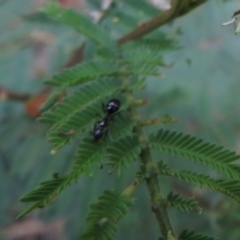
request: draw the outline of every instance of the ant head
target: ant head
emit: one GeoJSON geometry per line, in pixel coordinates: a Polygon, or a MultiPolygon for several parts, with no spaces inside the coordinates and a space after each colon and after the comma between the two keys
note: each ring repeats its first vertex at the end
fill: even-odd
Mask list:
{"type": "Polygon", "coordinates": [[[116,99],[112,99],[107,103],[106,108],[106,110],[108,114],[112,114],[117,112],[119,109],[121,105],[121,104],[120,100],[116,99]]]}

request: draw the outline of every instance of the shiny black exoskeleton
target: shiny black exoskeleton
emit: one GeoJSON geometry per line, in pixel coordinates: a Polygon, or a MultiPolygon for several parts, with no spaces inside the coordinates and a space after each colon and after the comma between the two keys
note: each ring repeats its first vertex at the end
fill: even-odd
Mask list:
{"type": "Polygon", "coordinates": [[[97,141],[105,134],[107,134],[109,125],[109,122],[113,120],[114,116],[118,114],[118,111],[120,107],[121,103],[118,99],[111,99],[106,105],[102,104],[103,112],[104,110],[105,115],[102,120],[97,122],[94,127],[93,132],[93,136],[95,141],[97,141]]]}
{"type": "Polygon", "coordinates": [[[111,99],[106,105],[105,113],[106,111],[108,115],[111,115],[115,113],[119,110],[121,104],[119,100],[117,99],[111,99]]]}
{"type": "Polygon", "coordinates": [[[102,137],[104,133],[106,134],[108,130],[108,120],[109,119],[105,118],[101,121],[99,121],[95,124],[93,132],[93,136],[95,141],[97,141],[102,137]]]}

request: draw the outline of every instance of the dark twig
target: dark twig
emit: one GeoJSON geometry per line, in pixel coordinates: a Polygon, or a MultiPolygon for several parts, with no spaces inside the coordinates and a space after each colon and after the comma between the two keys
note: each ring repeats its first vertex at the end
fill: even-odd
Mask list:
{"type": "Polygon", "coordinates": [[[7,89],[0,86],[0,100],[6,101],[7,100],[16,101],[20,101],[25,102],[29,100],[32,96],[29,94],[25,93],[21,93],[7,89]]]}
{"type": "Polygon", "coordinates": [[[177,18],[186,14],[194,9],[207,1],[208,0],[200,0],[196,1],[188,0],[173,0],[171,8],[169,10],[162,12],[148,21],[142,24],[135,29],[133,30],[129,33],[125,35],[118,40],[118,44],[121,45],[126,43],[130,41],[138,39],[151,32],[163,25],[177,18]]]}

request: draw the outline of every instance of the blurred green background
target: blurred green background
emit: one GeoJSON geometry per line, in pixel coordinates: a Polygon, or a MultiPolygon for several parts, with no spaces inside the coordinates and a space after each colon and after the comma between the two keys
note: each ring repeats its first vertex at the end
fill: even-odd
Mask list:
{"type": "MultiPolygon", "coordinates": [[[[50,91],[43,85],[43,81],[62,68],[70,57],[72,52],[84,42],[84,38],[66,27],[51,22],[40,15],[35,14],[43,4],[44,0],[0,0],[0,116],[0,230],[10,239],[76,239],[84,225],[90,203],[96,200],[99,194],[105,189],[114,188],[121,192],[134,179],[137,163],[120,177],[107,175],[107,171],[96,171],[93,177],[82,177],[77,183],[66,190],[50,205],[31,214],[23,220],[15,221],[15,218],[26,206],[18,201],[21,196],[40,182],[49,179],[54,172],[65,173],[72,167],[74,150],[78,142],[73,143],[54,155],[50,155],[51,147],[46,138],[47,126],[37,122],[35,117],[30,116],[32,112],[26,106],[34,107],[19,97],[24,93],[34,98],[50,91]],[[12,99],[8,97],[9,92],[17,95],[19,99],[12,99]],[[46,238],[36,238],[43,235],[46,238]]],[[[166,63],[173,64],[172,69],[162,69],[165,78],[148,78],[147,88],[141,93],[141,97],[148,100],[148,105],[140,110],[143,118],[155,118],[168,114],[180,120],[177,124],[163,126],[202,137],[206,140],[220,144],[240,153],[240,111],[239,107],[240,77],[239,58],[240,36],[234,36],[232,26],[222,28],[221,24],[229,19],[239,7],[237,0],[224,3],[219,1],[211,1],[187,15],[160,29],[180,42],[181,49],[164,55],[166,63]]],[[[202,215],[181,213],[176,210],[169,211],[176,233],[185,228],[194,229],[225,240],[240,240],[240,221],[239,206],[222,195],[176,182],[170,181],[166,178],[159,178],[165,195],[171,189],[187,196],[195,196],[203,208],[202,215]]],[[[151,213],[148,193],[146,187],[142,184],[134,195],[138,201],[120,223],[117,239],[158,239],[159,235],[154,215],[151,213]]],[[[110,18],[102,22],[107,27],[113,24],[116,28],[116,35],[120,36],[132,29],[134,23],[150,17],[123,4],[119,9],[112,12],[110,18]],[[124,12],[126,23],[120,18],[124,12]],[[117,15],[121,22],[114,20],[117,15]],[[131,15],[131,20],[125,17],[131,15]]],[[[59,2],[64,6],[70,5],[85,14],[95,16],[101,5],[99,1],[67,0],[59,2]]],[[[176,168],[187,168],[207,172],[214,177],[216,173],[183,160],[168,158],[169,163],[176,168]]],[[[91,46],[85,53],[85,58],[90,58],[91,46]]],[[[159,160],[159,156],[153,153],[154,159],[159,160]]],[[[155,131],[151,127],[145,131],[155,131]]]]}

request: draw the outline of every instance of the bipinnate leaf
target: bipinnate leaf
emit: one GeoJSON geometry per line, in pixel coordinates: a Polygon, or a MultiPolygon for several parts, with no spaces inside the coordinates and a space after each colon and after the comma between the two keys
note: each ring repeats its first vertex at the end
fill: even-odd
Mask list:
{"type": "Polygon", "coordinates": [[[186,135],[182,133],[178,133],[174,131],[160,129],[156,134],[151,134],[150,139],[150,148],[160,150],[158,151],[169,153],[173,155],[182,157],[210,166],[217,171],[225,175],[231,179],[240,179],[240,166],[232,163],[240,158],[239,155],[232,151],[224,149],[223,147],[208,143],[203,142],[203,140],[189,135],[186,135]]]}
{"type": "Polygon", "coordinates": [[[191,231],[184,229],[186,230],[183,230],[180,234],[178,238],[178,240],[218,240],[216,239],[215,238],[203,235],[204,234],[196,233],[195,231],[191,231]]]}
{"type": "Polygon", "coordinates": [[[117,79],[103,79],[105,80],[94,81],[83,86],[72,94],[63,99],[63,102],[56,105],[54,109],[45,113],[40,119],[40,121],[52,124],[51,128],[48,132],[48,137],[54,148],[58,149],[64,146],[68,141],[84,131],[95,120],[96,122],[96,114],[104,115],[101,104],[102,100],[103,99],[111,95],[122,88],[121,82],[117,79]],[[72,131],[73,134],[66,134],[72,131]]]}
{"type": "MultiPolygon", "coordinates": [[[[142,60],[134,61],[135,60],[130,61],[126,60],[119,61],[115,59],[109,59],[105,60],[101,59],[102,60],[93,60],[86,62],[80,63],[57,74],[53,75],[51,79],[45,81],[46,84],[54,86],[63,87],[73,86],[102,78],[112,77],[119,78],[120,76],[125,77],[137,74],[144,77],[149,76],[160,76],[159,70],[159,66],[154,63],[142,60]]],[[[161,61],[159,58],[158,61],[160,65],[161,61]]]]}
{"type": "Polygon", "coordinates": [[[96,111],[97,113],[99,109],[99,104],[97,103],[93,103],[93,104],[81,110],[80,110],[73,115],[64,122],[57,126],[53,126],[48,132],[48,139],[52,144],[55,150],[59,149],[65,145],[72,139],[86,130],[92,125],[93,127],[96,115],[96,111]]]}
{"type": "Polygon", "coordinates": [[[95,142],[93,138],[91,138],[87,137],[82,140],[79,147],[78,152],[75,158],[75,161],[71,175],[75,176],[76,175],[80,176],[79,175],[83,172],[89,175],[92,171],[93,164],[98,163],[100,164],[101,159],[104,149],[106,146],[106,142],[104,141],[95,142]]]}
{"type": "Polygon", "coordinates": [[[99,198],[97,203],[91,205],[91,210],[88,216],[87,220],[86,225],[81,235],[81,239],[86,240],[111,240],[115,236],[117,229],[116,224],[123,216],[128,211],[128,207],[132,205],[133,201],[129,198],[118,193],[114,191],[105,191],[99,198]]]}
{"type": "Polygon", "coordinates": [[[240,203],[240,181],[236,180],[214,179],[209,177],[208,175],[200,174],[190,171],[182,170],[174,170],[172,169],[161,161],[158,165],[159,173],[162,175],[171,176],[169,177],[174,177],[182,181],[187,181],[185,182],[191,183],[195,185],[199,185],[201,187],[207,187],[215,191],[217,191],[223,193],[227,195],[236,201],[240,203]]]}
{"type": "Polygon", "coordinates": [[[117,169],[119,171],[121,167],[125,166],[132,162],[137,160],[140,153],[142,147],[138,140],[137,136],[135,135],[129,136],[128,134],[128,136],[118,139],[108,146],[107,151],[107,155],[110,160],[109,162],[113,169],[117,169]]]}
{"type": "Polygon", "coordinates": [[[41,107],[41,109],[40,109],[42,113],[45,112],[53,107],[57,102],[58,101],[60,100],[63,94],[63,90],[61,89],[56,90],[58,91],[53,92],[49,98],[44,103],[41,107]]]}
{"type": "Polygon", "coordinates": [[[92,61],[85,62],[78,64],[59,73],[52,76],[52,78],[45,83],[54,86],[64,86],[62,87],[72,86],[95,80],[101,78],[113,77],[117,77],[119,73],[118,65],[117,61],[104,60],[98,61],[100,60],[90,60],[92,61]]]}
{"type": "Polygon", "coordinates": [[[83,109],[95,102],[98,102],[100,111],[102,111],[101,104],[101,99],[114,93],[122,88],[122,82],[117,79],[108,78],[100,80],[91,82],[83,85],[77,90],[63,99],[63,101],[56,105],[54,109],[43,114],[43,116],[39,119],[43,122],[47,123],[54,124],[54,126],[59,125],[68,119],[78,111],[83,109]]]}
{"type": "Polygon", "coordinates": [[[30,191],[21,198],[20,197],[20,201],[25,202],[32,202],[33,204],[16,218],[20,218],[24,216],[35,209],[43,207],[52,201],[62,190],[64,188],[70,184],[69,181],[68,177],[56,177],[58,178],[50,179],[52,180],[42,182],[39,186],[34,189],[30,191]]]}
{"type": "Polygon", "coordinates": [[[75,11],[74,10],[61,7],[59,4],[51,2],[52,3],[49,3],[45,4],[43,11],[48,16],[53,19],[57,22],[64,24],[70,27],[79,33],[83,35],[89,39],[100,45],[106,45],[113,44],[113,42],[107,31],[106,31],[99,25],[97,25],[91,21],[91,20],[86,17],[81,15],[75,11]]]}
{"type": "Polygon", "coordinates": [[[33,204],[26,210],[17,217],[19,218],[24,216],[35,209],[39,207],[43,207],[48,204],[56,197],[60,194],[60,192],[68,186],[77,181],[82,173],[89,173],[95,163],[100,162],[103,149],[103,144],[101,143],[96,144],[92,139],[87,138],[83,139],[80,145],[73,169],[70,174],[64,177],[57,177],[53,179],[40,183],[40,185],[23,196],[20,200],[23,202],[32,202],[33,204]]]}
{"type": "Polygon", "coordinates": [[[190,198],[186,199],[182,197],[178,194],[171,192],[170,192],[167,197],[167,203],[169,207],[173,207],[178,209],[182,211],[191,212],[195,212],[199,214],[203,211],[202,210],[198,205],[198,203],[194,198],[190,198]]]}
{"type": "Polygon", "coordinates": [[[132,134],[132,130],[133,128],[136,124],[136,122],[131,120],[131,118],[126,112],[122,112],[115,116],[114,121],[112,121],[109,127],[108,133],[108,137],[110,141],[109,145],[113,144],[112,143],[112,140],[117,140],[115,139],[121,138],[130,134],[132,134]]]}
{"type": "Polygon", "coordinates": [[[157,49],[152,49],[146,44],[134,44],[130,43],[128,44],[123,46],[122,49],[122,53],[124,61],[128,63],[138,62],[147,63],[157,67],[163,64],[164,64],[163,59],[162,52],[157,49]]]}

